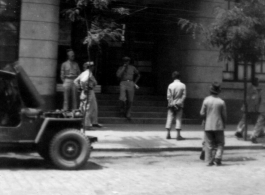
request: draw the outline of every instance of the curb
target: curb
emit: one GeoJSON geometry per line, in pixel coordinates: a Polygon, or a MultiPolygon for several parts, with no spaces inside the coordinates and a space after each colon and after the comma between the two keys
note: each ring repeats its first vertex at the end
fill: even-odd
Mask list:
{"type": "MultiPolygon", "coordinates": [[[[173,147],[171,148],[93,148],[93,151],[98,152],[144,152],[161,152],[170,151],[168,152],[175,151],[201,151],[202,149],[202,147],[183,147],[179,148],[177,147],[173,147]]],[[[225,150],[261,150],[265,149],[265,147],[262,145],[259,145],[255,146],[229,146],[225,147],[225,150]]]]}

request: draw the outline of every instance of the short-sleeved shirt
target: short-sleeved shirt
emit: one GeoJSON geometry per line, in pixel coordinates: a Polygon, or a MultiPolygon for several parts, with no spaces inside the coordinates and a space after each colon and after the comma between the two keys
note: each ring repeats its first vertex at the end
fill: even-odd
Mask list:
{"type": "Polygon", "coordinates": [[[61,69],[61,77],[62,81],[66,78],[73,79],[78,78],[76,77],[80,74],[80,70],[78,64],[76,62],[72,62],[68,60],[62,64],[61,69]]]}
{"type": "Polygon", "coordinates": [[[134,66],[130,65],[128,65],[126,69],[125,69],[123,73],[121,73],[121,72],[124,67],[122,66],[118,69],[117,74],[118,78],[119,76],[121,81],[125,81],[129,80],[133,81],[135,73],[136,74],[137,74],[138,76],[139,72],[134,66]]]}

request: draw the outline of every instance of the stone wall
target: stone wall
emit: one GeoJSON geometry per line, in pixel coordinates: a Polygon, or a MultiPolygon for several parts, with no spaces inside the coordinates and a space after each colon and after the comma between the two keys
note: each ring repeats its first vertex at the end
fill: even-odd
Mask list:
{"type": "Polygon", "coordinates": [[[45,108],[49,108],[53,107],[53,98],[55,95],[56,82],[55,79],[56,75],[57,55],[58,46],[59,16],[59,0],[22,0],[21,11],[20,37],[19,50],[19,62],[24,68],[35,85],[40,94],[45,98],[46,102],[45,108]]]}

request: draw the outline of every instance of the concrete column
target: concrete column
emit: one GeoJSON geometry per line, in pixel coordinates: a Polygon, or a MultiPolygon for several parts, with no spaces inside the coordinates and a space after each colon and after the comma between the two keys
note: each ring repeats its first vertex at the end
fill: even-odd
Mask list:
{"type": "Polygon", "coordinates": [[[19,54],[19,62],[24,68],[27,73],[41,95],[45,98],[46,102],[45,108],[49,109],[53,107],[53,100],[55,96],[56,90],[56,72],[59,32],[59,0],[22,0],[21,15],[20,33],[19,54]]]}

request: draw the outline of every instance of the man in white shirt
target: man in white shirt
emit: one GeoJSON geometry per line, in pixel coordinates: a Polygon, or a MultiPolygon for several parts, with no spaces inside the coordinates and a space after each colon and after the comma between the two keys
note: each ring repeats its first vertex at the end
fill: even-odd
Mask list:
{"type": "Polygon", "coordinates": [[[94,90],[94,88],[97,84],[97,82],[92,72],[93,72],[94,64],[92,61],[85,63],[83,69],[84,67],[84,71],[74,80],[74,82],[76,86],[80,86],[82,90],[80,97],[80,110],[83,112],[85,116],[84,125],[85,130],[91,130],[93,126],[94,127],[101,127],[103,126],[98,123],[98,107],[96,98],[94,90]]]}
{"type": "Polygon", "coordinates": [[[179,80],[180,76],[179,72],[176,71],[172,73],[172,78],[175,80],[168,87],[167,92],[168,108],[166,125],[167,133],[167,139],[171,139],[170,133],[173,120],[174,120],[175,117],[176,123],[176,127],[177,135],[176,139],[179,140],[184,140],[180,133],[182,126],[182,117],[183,111],[184,101],[186,97],[186,86],[179,80]]]}

